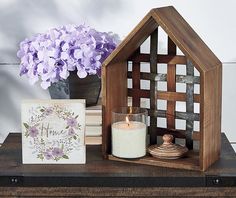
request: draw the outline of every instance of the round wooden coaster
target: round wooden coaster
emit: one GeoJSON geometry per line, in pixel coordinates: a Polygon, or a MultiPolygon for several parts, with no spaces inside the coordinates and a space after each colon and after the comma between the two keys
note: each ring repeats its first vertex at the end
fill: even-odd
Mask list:
{"type": "Polygon", "coordinates": [[[188,150],[186,147],[177,144],[173,144],[172,142],[173,140],[173,136],[169,134],[165,134],[163,137],[163,141],[164,140],[163,144],[159,146],[157,145],[152,145],[148,148],[148,152],[154,157],[162,159],[177,159],[184,156],[188,150]]]}

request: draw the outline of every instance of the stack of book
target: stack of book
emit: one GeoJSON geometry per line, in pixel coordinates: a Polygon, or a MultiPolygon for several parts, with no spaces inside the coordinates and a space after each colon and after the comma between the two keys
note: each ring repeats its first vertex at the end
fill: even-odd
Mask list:
{"type": "Polygon", "coordinates": [[[100,100],[96,106],[87,107],[86,110],[86,125],[85,132],[86,136],[85,141],[87,145],[98,145],[102,144],[102,112],[101,103],[100,100]]]}

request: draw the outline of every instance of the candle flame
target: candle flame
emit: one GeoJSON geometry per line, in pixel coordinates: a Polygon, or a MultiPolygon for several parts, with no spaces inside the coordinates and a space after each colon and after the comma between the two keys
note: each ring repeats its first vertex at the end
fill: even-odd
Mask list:
{"type": "Polygon", "coordinates": [[[126,116],[126,122],[128,125],[129,127],[130,123],[128,116],[126,116]]]}

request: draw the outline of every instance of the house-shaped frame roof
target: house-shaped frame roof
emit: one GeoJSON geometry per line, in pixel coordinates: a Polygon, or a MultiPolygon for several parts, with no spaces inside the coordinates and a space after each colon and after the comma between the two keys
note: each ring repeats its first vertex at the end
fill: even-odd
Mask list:
{"type": "Polygon", "coordinates": [[[151,10],[143,19],[112,53],[106,60],[103,65],[106,66],[113,62],[125,60],[129,58],[134,52],[150,35],[159,25],[180,49],[193,63],[200,72],[208,71],[217,66],[222,64],[220,61],[198,35],[191,27],[176,10],[174,7],[170,6],[169,7],[157,8],[151,10]]]}

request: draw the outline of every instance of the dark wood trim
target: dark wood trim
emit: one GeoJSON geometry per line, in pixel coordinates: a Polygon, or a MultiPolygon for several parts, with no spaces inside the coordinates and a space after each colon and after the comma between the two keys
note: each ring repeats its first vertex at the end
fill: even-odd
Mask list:
{"type": "MultiPolygon", "coordinates": [[[[140,89],[140,63],[134,61],[132,67],[132,88],[135,89],[140,89]]],[[[138,97],[132,97],[132,106],[139,107],[140,105],[140,98],[138,97]]],[[[135,55],[138,55],[140,53],[140,49],[139,47],[135,53],[135,55]]]]}
{"type": "MultiPolygon", "coordinates": [[[[168,92],[162,91],[158,91],[157,95],[158,97],[158,99],[160,99],[172,101],[186,101],[187,95],[186,97],[186,93],[174,92],[168,92]]],[[[194,102],[195,102],[199,103],[200,101],[200,94],[194,94],[194,102]]]]}
{"type": "MultiPolygon", "coordinates": [[[[8,195],[27,196],[27,193],[40,193],[35,189],[45,189],[40,196],[47,195],[51,190],[60,189],[65,189],[65,192],[58,190],[49,195],[58,195],[59,191],[61,196],[67,195],[66,189],[73,189],[77,189],[79,194],[79,189],[91,189],[91,193],[98,189],[107,189],[112,188],[116,189],[127,188],[131,189],[136,193],[135,189],[142,188],[147,190],[151,188],[161,189],[170,187],[173,189],[180,187],[184,192],[188,189],[199,187],[197,189],[212,187],[217,187],[223,191],[226,187],[236,187],[236,168],[235,164],[236,156],[229,142],[224,134],[222,134],[222,154],[220,160],[205,172],[180,170],[165,167],[166,160],[154,160],[148,156],[140,160],[150,159],[149,163],[160,163],[161,167],[146,166],[141,164],[137,165],[130,163],[115,162],[102,159],[101,146],[87,146],[87,161],[86,165],[25,165],[21,163],[21,134],[16,134],[10,134],[0,149],[0,196],[6,197],[8,195]]],[[[198,163],[196,158],[187,158],[187,162],[182,158],[172,163],[172,167],[179,163],[189,168],[194,164],[198,163]]],[[[115,160],[126,161],[123,159],[117,159],[115,160]]],[[[148,160],[144,162],[148,165],[148,160]]],[[[198,167],[191,167],[192,169],[198,167]]],[[[97,195],[102,195],[98,193],[97,195]]]]}
{"type": "MultiPolygon", "coordinates": [[[[167,91],[170,92],[175,92],[176,90],[176,66],[177,65],[168,63],[167,68],[167,91]]],[[[166,114],[167,120],[167,128],[174,129],[175,129],[175,115],[176,101],[167,101],[167,111],[166,109],[167,116],[166,114]]],[[[176,46],[174,42],[168,37],[168,55],[176,55],[176,46]]]]}
{"type": "MultiPolygon", "coordinates": [[[[186,63],[186,57],[182,55],[172,55],[174,54],[169,55],[157,54],[158,63],[175,64],[181,64],[185,65],[186,63]]],[[[149,62],[150,60],[150,56],[151,55],[142,53],[140,54],[138,55],[140,56],[136,56],[130,59],[129,60],[129,61],[142,62],[149,62]]]]}
{"type": "MultiPolygon", "coordinates": [[[[150,41],[151,39],[150,44],[150,69],[151,73],[157,73],[157,62],[158,62],[156,54],[157,54],[157,50],[158,34],[158,29],[157,29],[151,34],[150,41]]],[[[157,93],[156,95],[157,89],[157,84],[158,82],[154,80],[151,80],[150,83],[150,108],[153,109],[157,109],[157,93]]],[[[157,142],[157,138],[154,130],[157,126],[157,118],[151,116],[150,119],[150,128],[149,132],[150,136],[150,144],[156,144],[157,142]]]]}

